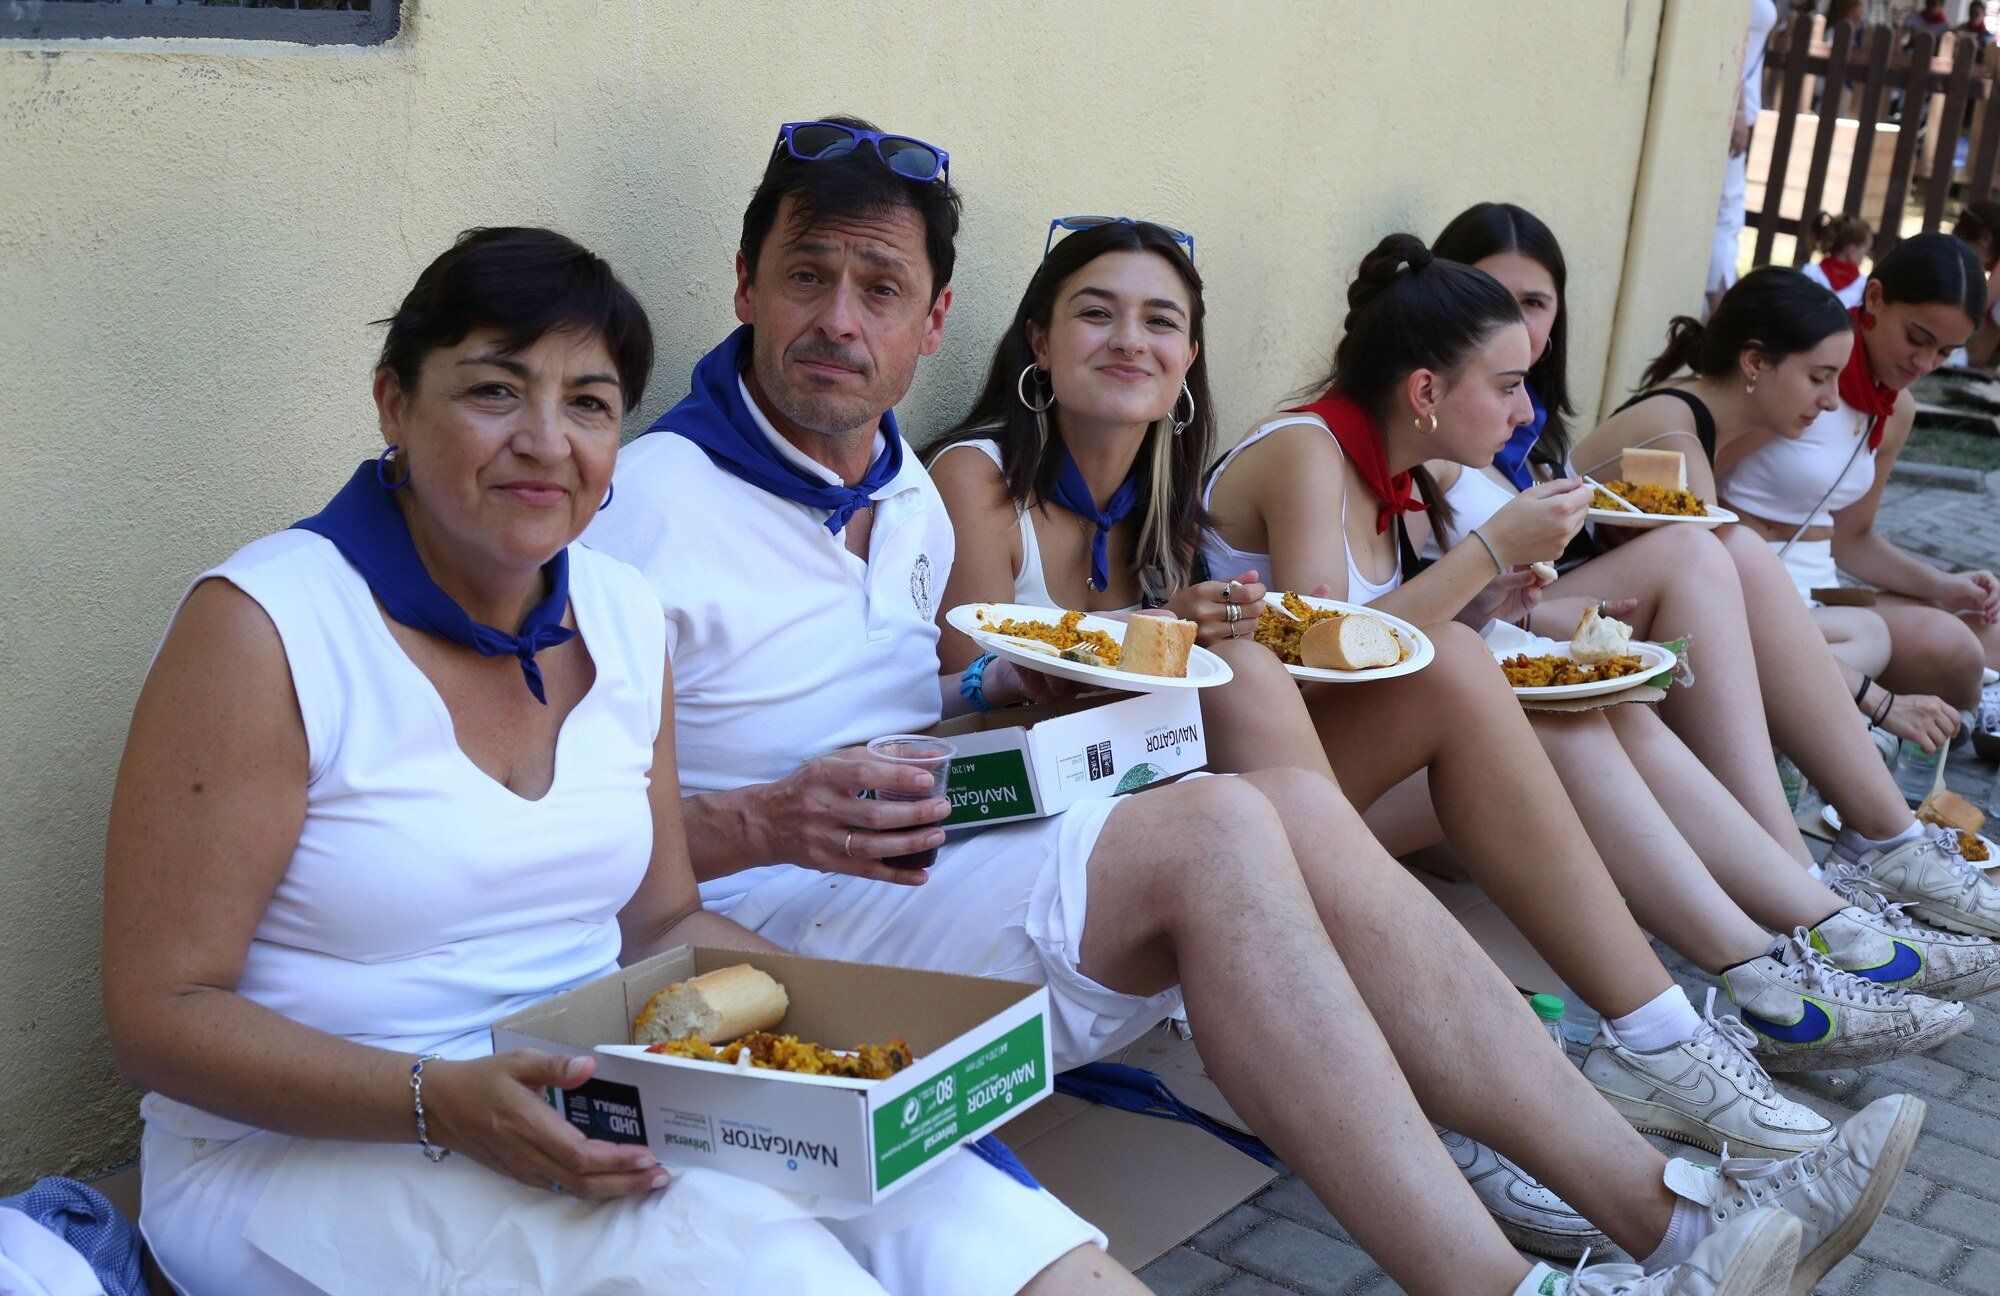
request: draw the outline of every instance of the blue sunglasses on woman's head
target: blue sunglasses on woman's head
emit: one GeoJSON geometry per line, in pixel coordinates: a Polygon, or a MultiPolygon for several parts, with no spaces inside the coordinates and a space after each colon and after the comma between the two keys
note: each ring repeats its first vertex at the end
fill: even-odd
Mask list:
{"type": "Polygon", "coordinates": [[[1166,233],[1174,242],[1183,246],[1191,264],[1194,260],[1194,237],[1186,232],[1154,221],[1144,221],[1122,216],[1075,215],[1055,218],[1050,221],[1044,254],[1045,261],[1052,250],[1058,232],[1076,232],[1112,224],[1137,225],[1143,224],[1152,225],[1166,233]]]}
{"type": "Polygon", "coordinates": [[[828,160],[852,154],[863,145],[871,145],[878,158],[892,172],[918,182],[948,182],[948,152],[914,138],[855,128],[832,122],[810,121],[783,124],[773,153],[781,149],[800,161],[828,160]]]}

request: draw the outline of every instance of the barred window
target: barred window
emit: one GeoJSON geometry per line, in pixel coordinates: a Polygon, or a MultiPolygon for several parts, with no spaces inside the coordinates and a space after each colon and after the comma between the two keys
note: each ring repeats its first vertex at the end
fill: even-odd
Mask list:
{"type": "Polygon", "coordinates": [[[384,44],[396,35],[400,17],[400,0],[0,0],[0,38],[56,39],[129,37],[250,39],[311,44],[384,44]]]}

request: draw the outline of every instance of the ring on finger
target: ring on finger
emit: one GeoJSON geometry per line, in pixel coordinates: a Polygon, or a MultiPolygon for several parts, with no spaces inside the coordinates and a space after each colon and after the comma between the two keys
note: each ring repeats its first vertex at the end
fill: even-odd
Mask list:
{"type": "Polygon", "coordinates": [[[1242,609],[1241,605],[1225,602],[1225,620],[1232,625],[1239,621],[1242,615],[1242,609]]]}
{"type": "Polygon", "coordinates": [[[1232,620],[1228,637],[1232,639],[1239,637],[1239,631],[1240,627],[1232,620]]]}
{"type": "Polygon", "coordinates": [[[1233,594],[1239,587],[1238,582],[1233,579],[1225,582],[1221,600],[1225,604],[1231,603],[1233,594]]]}
{"type": "Polygon", "coordinates": [[[851,848],[854,830],[850,829],[846,834],[843,844],[843,854],[851,857],[853,853],[851,848]]]}

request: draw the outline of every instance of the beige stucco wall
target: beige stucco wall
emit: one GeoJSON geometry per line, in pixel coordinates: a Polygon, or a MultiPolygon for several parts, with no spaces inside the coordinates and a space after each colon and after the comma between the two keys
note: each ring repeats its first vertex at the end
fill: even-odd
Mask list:
{"type": "MultiPolygon", "coordinates": [[[[0,551],[8,605],[0,645],[0,1184],[113,1163],[132,1150],[133,1096],[113,1076],[96,999],[103,820],[125,724],[152,646],[189,577],[245,541],[313,510],[374,441],[367,387],[375,330],[422,264],[469,224],[548,222],[608,254],[652,310],[662,348],[644,420],[679,395],[692,359],[730,325],[730,259],[739,211],[780,120],[846,109],[946,145],[968,207],[946,350],[922,371],[906,422],[919,435],[961,410],[1034,263],[1051,213],[1138,212],[1194,230],[1211,291],[1210,356],[1225,423],[1234,432],[1328,355],[1348,271],[1379,235],[1403,227],[1429,235],[1471,200],[1507,197],[1533,206],[1558,229],[1573,267],[1576,385],[1588,410],[1600,385],[1652,88],[1662,0],[1219,0],[1212,4],[1054,0],[783,4],[728,0],[413,0],[394,47],[330,52],[247,46],[10,48],[0,54],[0,551]]],[[[1720,61],[1739,0],[1663,0],[1723,22],[1682,24],[1691,67],[1720,61]]],[[[1706,217],[1651,238],[1647,266],[1684,281],[1706,258],[1706,217]]],[[[1713,200],[1715,166],[1681,180],[1689,213],[1713,200]]],[[[1694,108],[1711,139],[1727,110],[1694,108]]]]}

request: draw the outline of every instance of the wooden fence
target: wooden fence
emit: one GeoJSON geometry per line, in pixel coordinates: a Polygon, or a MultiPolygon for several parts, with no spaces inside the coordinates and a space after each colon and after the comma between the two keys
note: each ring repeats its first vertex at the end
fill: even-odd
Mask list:
{"type": "Polygon", "coordinates": [[[1949,35],[1912,34],[1886,26],[1855,29],[1844,23],[1826,33],[1822,19],[1795,23],[1774,37],[1765,62],[1765,109],[1755,124],[1747,172],[1748,225],[1757,231],[1753,262],[1769,263],[1779,235],[1795,236],[1794,264],[1810,261],[1812,250],[1803,234],[1821,210],[1860,214],[1878,229],[1874,254],[1879,257],[1908,233],[1941,228],[1950,199],[1963,203],[1993,196],[2000,152],[2000,45],[1949,35]]]}

